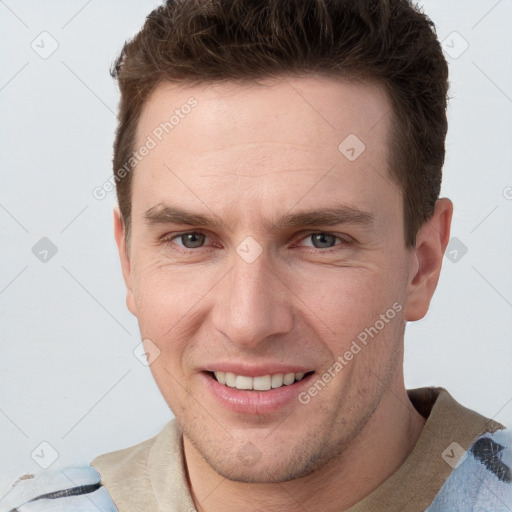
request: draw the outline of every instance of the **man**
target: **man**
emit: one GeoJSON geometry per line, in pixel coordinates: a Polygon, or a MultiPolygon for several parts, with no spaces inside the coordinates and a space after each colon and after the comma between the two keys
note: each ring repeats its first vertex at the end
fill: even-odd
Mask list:
{"type": "Polygon", "coordinates": [[[439,197],[446,130],[447,65],[430,21],[406,0],[259,0],[172,0],[151,12],[141,32],[124,47],[113,72],[121,87],[119,123],[114,149],[114,174],[120,207],[114,212],[115,234],[127,290],[127,307],[137,318],[152,373],[175,418],[157,436],[136,446],[97,457],[73,479],[69,474],[45,481],[18,511],[44,506],[127,511],[371,511],[512,510],[510,430],[459,405],[444,388],[404,389],[403,354],[405,324],[425,316],[438,281],[444,252],[449,239],[452,203],[439,197]]]}

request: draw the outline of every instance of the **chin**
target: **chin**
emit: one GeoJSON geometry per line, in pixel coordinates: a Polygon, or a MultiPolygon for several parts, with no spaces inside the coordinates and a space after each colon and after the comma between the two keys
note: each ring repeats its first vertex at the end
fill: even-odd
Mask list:
{"type": "Polygon", "coordinates": [[[243,483],[260,484],[280,483],[289,481],[306,476],[317,469],[317,465],[306,464],[302,466],[298,466],[294,463],[284,466],[277,464],[275,460],[266,462],[259,461],[256,467],[241,467],[237,464],[212,464],[209,462],[213,469],[221,476],[231,481],[243,483]]]}
{"type": "Polygon", "coordinates": [[[337,448],[326,442],[319,446],[315,446],[311,443],[302,443],[297,446],[288,446],[285,451],[281,445],[281,450],[269,445],[263,454],[252,442],[248,441],[239,448],[232,451],[228,449],[224,450],[219,449],[209,454],[201,450],[204,458],[216,473],[231,481],[244,483],[263,484],[286,482],[306,476],[316,471],[327,464],[342,451],[341,445],[337,448]],[[219,452],[223,452],[223,456],[219,458],[219,452]]]}

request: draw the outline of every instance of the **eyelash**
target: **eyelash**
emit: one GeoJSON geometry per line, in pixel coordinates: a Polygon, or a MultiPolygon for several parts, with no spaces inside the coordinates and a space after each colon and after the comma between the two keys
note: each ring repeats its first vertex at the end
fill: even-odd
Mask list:
{"type": "MultiPolygon", "coordinates": [[[[304,249],[316,251],[327,252],[331,250],[335,250],[340,246],[349,246],[353,245],[354,241],[352,238],[347,235],[343,237],[327,231],[313,231],[301,236],[298,242],[293,243],[292,247],[297,247],[299,243],[315,235],[323,235],[334,236],[339,243],[337,243],[333,246],[324,248],[319,248],[312,246],[302,246],[304,249]]],[[[170,235],[166,235],[159,240],[159,243],[164,244],[169,244],[182,237],[188,234],[195,234],[204,235],[208,241],[211,238],[204,232],[199,230],[197,231],[188,231],[170,235]]],[[[176,244],[179,248],[181,250],[185,252],[199,251],[206,248],[204,245],[196,248],[189,248],[176,244]]]]}

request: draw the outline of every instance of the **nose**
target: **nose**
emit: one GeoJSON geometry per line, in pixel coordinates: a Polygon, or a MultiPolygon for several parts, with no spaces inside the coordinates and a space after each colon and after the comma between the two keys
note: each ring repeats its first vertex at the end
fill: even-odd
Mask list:
{"type": "Polygon", "coordinates": [[[276,265],[263,253],[255,260],[250,263],[235,253],[232,269],[221,282],[217,290],[216,300],[212,315],[214,327],[223,334],[234,344],[248,348],[256,348],[270,341],[272,336],[285,334],[291,330],[293,323],[292,294],[285,284],[276,265]]]}

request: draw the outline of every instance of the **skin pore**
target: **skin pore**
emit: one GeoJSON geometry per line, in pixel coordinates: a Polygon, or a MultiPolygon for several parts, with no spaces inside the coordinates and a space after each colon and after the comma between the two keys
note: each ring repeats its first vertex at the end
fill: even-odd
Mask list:
{"type": "Polygon", "coordinates": [[[405,323],[425,316],[439,277],[443,254],[449,238],[452,205],[448,199],[438,200],[433,217],[419,230],[415,249],[405,248],[401,190],[389,174],[387,137],[392,120],[389,100],[381,87],[317,76],[282,77],[255,83],[222,83],[181,87],[164,81],[151,95],[138,123],[137,148],[152,136],[157,143],[133,170],[131,230],[128,246],[118,209],[114,212],[115,232],[127,289],[127,307],[138,318],[142,339],[150,339],[161,352],[150,368],[162,394],[182,428],[186,469],[195,505],[199,511],[309,510],[344,511],[375,489],[401,465],[415,445],[425,421],[409,402],[403,380],[403,339],[405,323]],[[262,395],[267,391],[230,391],[229,398],[218,398],[224,387],[212,378],[212,370],[239,368],[238,375],[267,375],[265,368],[282,365],[302,370],[309,380],[289,387],[306,392],[331,368],[330,381],[305,404],[296,396],[270,408],[261,400],[232,409],[239,397],[262,395]],[[371,327],[378,331],[338,372],[332,369],[362,332],[371,327]],[[154,130],[193,97],[197,104],[158,141],[154,130]],[[345,139],[357,152],[343,153],[345,139]]]}

